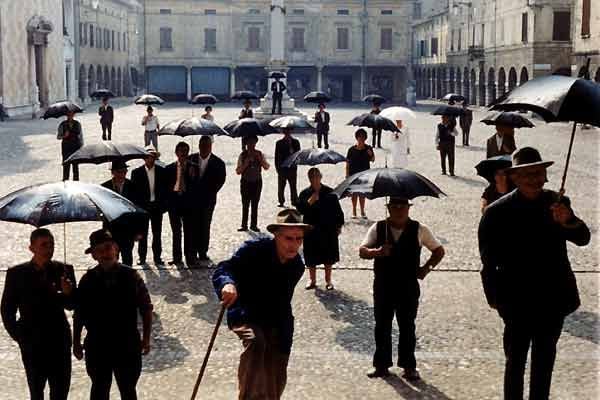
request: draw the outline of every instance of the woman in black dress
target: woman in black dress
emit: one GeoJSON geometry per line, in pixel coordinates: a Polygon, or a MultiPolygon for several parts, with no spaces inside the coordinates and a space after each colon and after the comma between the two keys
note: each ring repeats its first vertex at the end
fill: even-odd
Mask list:
{"type": "MultiPolygon", "coordinates": [[[[370,163],[374,162],[375,158],[373,148],[365,143],[367,139],[367,132],[362,128],[355,131],[355,137],[357,142],[354,146],[350,147],[347,153],[346,174],[346,178],[356,173],[370,169],[370,163]]],[[[365,197],[358,194],[353,194],[351,198],[352,200],[353,214],[352,218],[357,218],[356,210],[357,200],[359,200],[361,213],[361,218],[366,219],[365,209],[364,211],[365,201],[365,197]]]]}
{"type": "Polygon", "coordinates": [[[303,214],[303,222],[312,225],[313,229],[305,234],[304,243],[304,259],[309,271],[309,280],[305,289],[314,289],[316,285],[316,265],[324,264],[325,271],[326,289],[331,291],[334,287],[331,280],[332,265],[339,261],[339,247],[338,236],[344,223],[344,215],[337,197],[331,188],[321,183],[322,175],[318,168],[313,167],[307,172],[310,186],[302,191],[299,196],[297,206],[298,211],[303,214]]]}
{"type": "MultiPolygon", "coordinates": [[[[83,146],[83,134],[81,125],[78,121],[74,119],[74,112],[71,111],[66,114],[67,119],[59,124],[58,129],[57,137],[61,142],[62,158],[63,162],[79,149],[83,146]]],[[[70,170],[70,164],[63,165],[63,181],[69,180],[70,170]]],[[[78,181],[79,179],[79,173],[78,164],[73,164],[73,180],[78,181]]]]}
{"type": "Polygon", "coordinates": [[[246,147],[239,156],[236,171],[237,175],[241,175],[240,187],[242,202],[242,221],[241,226],[238,231],[248,231],[248,211],[251,210],[250,223],[250,229],[256,232],[260,231],[257,224],[257,214],[262,188],[262,169],[268,170],[270,166],[266,160],[262,152],[255,148],[258,141],[257,136],[248,136],[243,139],[243,143],[246,147]]]}
{"type": "Polygon", "coordinates": [[[484,191],[481,197],[481,208],[482,214],[488,206],[492,203],[497,200],[501,197],[515,189],[515,186],[505,172],[505,169],[497,169],[494,174],[494,182],[490,182],[490,184],[484,191]]]}

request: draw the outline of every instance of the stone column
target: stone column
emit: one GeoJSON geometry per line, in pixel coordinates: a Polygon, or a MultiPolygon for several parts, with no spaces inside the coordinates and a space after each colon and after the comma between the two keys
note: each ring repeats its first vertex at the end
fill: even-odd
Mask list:
{"type": "Polygon", "coordinates": [[[186,67],[187,75],[187,80],[186,78],[187,85],[187,89],[186,87],[187,93],[187,100],[190,101],[191,101],[193,95],[192,90],[192,68],[190,67],[186,67]]]}
{"type": "Polygon", "coordinates": [[[361,101],[366,95],[366,91],[365,93],[366,87],[365,88],[366,78],[366,69],[363,65],[363,67],[361,67],[360,84],[360,93],[361,101]]]}
{"type": "Polygon", "coordinates": [[[233,65],[231,66],[230,67],[230,96],[231,98],[234,94],[236,90],[236,84],[235,86],[236,78],[236,67],[237,66],[233,65]]]}
{"type": "Polygon", "coordinates": [[[317,89],[318,91],[322,91],[322,74],[323,66],[317,66],[317,89]]]}

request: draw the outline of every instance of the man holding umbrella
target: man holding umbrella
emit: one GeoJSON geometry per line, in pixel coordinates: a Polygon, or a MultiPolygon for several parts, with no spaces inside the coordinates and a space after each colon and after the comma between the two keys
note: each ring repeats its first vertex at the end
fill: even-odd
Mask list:
{"type": "Polygon", "coordinates": [[[514,136],[514,127],[509,125],[497,123],[496,126],[496,133],[487,139],[486,146],[486,156],[487,158],[504,155],[510,155],[516,150],[516,146],[514,136]]]}
{"type": "Polygon", "coordinates": [[[98,114],[100,116],[100,120],[102,131],[102,140],[111,140],[112,125],[114,118],[114,111],[111,105],[108,104],[109,98],[107,97],[103,97],[101,106],[99,107],[98,114]],[[108,131],[108,137],[106,134],[108,131]]]}
{"type": "Polygon", "coordinates": [[[322,147],[322,139],[324,144],[324,148],[329,149],[328,138],[330,119],[330,115],[325,109],[325,103],[320,103],[318,107],[318,111],[315,113],[314,120],[316,123],[317,143],[317,147],[320,148],[322,147]]]}
{"type": "Polygon", "coordinates": [[[504,379],[504,399],[523,400],[524,376],[528,352],[531,345],[531,372],[529,392],[529,399],[548,399],[556,353],[556,346],[561,334],[564,318],[578,308],[580,303],[576,281],[568,259],[567,240],[578,246],[586,246],[590,240],[590,231],[584,222],[576,216],[571,208],[569,199],[544,188],[548,167],[552,165],[553,161],[543,161],[538,151],[530,147],[524,147],[514,154],[512,167],[506,170],[518,189],[495,201],[485,210],[479,225],[479,250],[483,266],[481,274],[486,299],[491,308],[497,310],[505,325],[503,340],[506,359],[504,379]]]}
{"type": "Polygon", "coordinates": [[[455,137],[458,133],[452,123],[450,115],[441,115],[441,123],[437,125],[435,140],[437,149],[440,153],[442,175],[446,175],[446,158],[448,158],[449,170],[450,176],[454,176],[455,154],[455,137]]]}
{"type": "MultiPolygon", "coordinates": [[[[68,110],[66,114],[67,119],[59,124],[58,129],[57,137],[61,142],[62,158],[63,162],[79,149],[83,146],[83,133],[81,125],[78,121],[74,119],[74,111],[68,110]]],[[[63,164],[63,181],[69,180],[71,164],[63,164]]],[[[78,164],[74,163],[73,166],[73,180],[78,181],[79,179],[79,171],[78,164]]]]}
{"type": "Polygon", "coordinates": [[[292,128],[282,128],[282,130],[284,137],[276,142],[275,155],[275,165],[278,176],[278,207],[284,207],[285,199],[285,190],[286,182],[289,183],[290,188],[291,204],[295,205],[297,201],[297,166],[284,167],[282,164],[289,156],[300,150],[300,142],[291,136],[292,128]]]}
{"type": "Polygon", "coordinates": [[[473,112],[468,108],[468,104],[466,100],[463,100],[462,105],[463,113],[459,117],[459,124],[461,128],[462,132],[462,142],[463,146],[469,146],[469,139],[470,131],[473,119],[473,112]]]}
{"type": "Polygon", "coordinates": [[[374,284],[375,342],[376,348],[373,360],[374,369],[366,374],[371,378],[389,376],[389,367],[393,365],[392,358],[392,323],[395,314],[399,328],[398,366],[404,368],[404,377],[409,380],[419,380],[420,376],[416,368],[415,350],[416,340],[415,327],[420,291],[418,279],[422,279],[444,258],[445,250],[428,227],[409,218],[409,210],[412,204],[407,198],[391,197],[387,205],[389,217],[372,225],[362,243],[359,250],[360,257],[364,259],[374,259],[374,284]],[[421,268],[420,257],[422,245],[432,252],[429,259],[421,268]]]}
{"type": "MultiPolygon", "coordinates": [[[[376,148],[381,148],[381,141],[382,129],[374,128],[372,130],[372,146],[373,148],[378,147],[376,148]]],[[[369,112],[372,114],[378,115],[381,111],[380,106],[382,105],[378,102],[373,102],[373,106],[371,111],[369,112]]]]}

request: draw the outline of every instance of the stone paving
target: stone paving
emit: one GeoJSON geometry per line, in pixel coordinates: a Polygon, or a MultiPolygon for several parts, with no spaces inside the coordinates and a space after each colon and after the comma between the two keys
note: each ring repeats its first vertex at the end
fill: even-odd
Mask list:
{"type": "MultiPolygon", "coordinates": [[[[304,291],[302,281],[294,299],[296,330],[285,399],[501,399],[504,356],[501,345],[502,324],[496,314],[487,307],[480,284],[476,232],[480,214],[478,202],[486,183],[475,175],[474,165],[485,157],[485,140],[494,130],[477,122],[472,129],[471,147],[457,146],[456,178],[440,176],[439,157],[434,147],[434,127],[439,117],[428,115],[435,103],[421,103],[417,109],[418,118],[409,123],[412,141],[409,168],[428,176],[449,195],[443,199],[417,199],[410,215],[431,227],[446,248],[446,258],[422,284],[422,297],[417,324],[418,344],[417,362],[424,378],[422,384],[410,384],[400,378],[401,370],[387,380],[370,380],[364,375],[370,364],[373,347],[372,273],[370,263],[357,258],[357,247],[372,222],[384,216],[383,200],[367,202],[368,221],[352,220],[350,200],[341,201],[348,220],[341,238],[341,260],[334,272],[335,291],[304,291]]],[[[141,399],[189,398],[219,308],[209,278],[212,271],[152,267],[141,271],[148,284],[155,307],[152,352],[144,359],[144,371],[138,387],[141,399]]],[[[598,316],[598,230],[599,129],[578,131],[566,189],[578,214],[587,221],[593,233],[591,244],[584,248],[568,247],[583,301],[580,309],[567,319],[559,346],[552,391],[552,399],[594,399],[600,396],[599,379],[600,339],[598,316]]],[[[0,123],[0,196],[29,184],[60,180],[60,146],[56,138],[57,120],[43,121],[20,120],[0,123]]],[[[210,255],[215,262],[229,256],[250,235],[236,232],[240,219],[239,179],[233,172],[240,146],[239,140],[218,137],[213,150],[226,161],[228,174],[214,217],[210,255]]],[[[231,399],[236,397],[236,370],[240,344],[224,325],[220,331],[198,398],[231,399]]],[[[557,161],[549,171],[549,188],[559,187],[570,130],[567,124],[548,125],[535,119],[536,128],[517,132],[517,146],[532,145],[540,149],[543,157],[557,161]]],[[[0,328],[0,356],[2,363],[0,399],[27,399],[26,383],[17,346],[0,328]]],[[[0,282],[4,282],[5,268],[28,259],[27,240],[32,227],[0,221],[0,282]]],[[[117,102],[113,140],[141,144],[144,138],[140,123],[145,108],[122,101],[117,102]]],[[[332,105],[331,148],[343,154],[352,145],[354,128],[344,125],[352,116],[367,109],[361,105],[332,105]]],[[[99,223],[67,224],[67,260],[76,266],[79,278],[92,263],[84,253],[88,235],[99,223]]],[[[270,223],[276,210],[276,175],[274,169],[263,174],[264,184],[259,213],[259,227],[270,223]]],[[[86,399],[90,386],[83,363],[74,360],[71,399],[86,399]]],[[[163,123],[175,118],[201,114],[200,109],[183,104],[166,104],[155,112],[163,123]]],[[[100,129],[94,106],[77,118],[83,123],[86,144],[100,141],[100,129]]],[[[108,165],[85,165],[80,168],[81,180],[99,183],[109,178],[108,165]]],[[[323,166],[324,183],[334,186],[343,179],[344,165],[323,166]]],[[[223,124],[237,117],[238,105],[216,105],[216,122],[223,124]]],[[[174,161],[173,148],[180,138],[158,138],[163,162],[174,161]]],[[[258,145],[272,165],[276,136],[261,137],[258,145]]],[[[62,226],[51,226],[56,236],[56,259],[62,259],[63,238],[62,226]]],[[[163,235],[164,259],[170,259],[170,233],[165,215],[163,235]]],[[[384,132],[383,150],[377,150],[375,166],[385,166],[387,140],[384,132]]],[[[306,167],[299,168],[299,189],[307,186],[306,167]]],[[[299,136],[303,147],[311,147],[310,136],[299,136]]],[[[475,120],[483,118],[483,110],[475,111],[475,120]]],[[[186,138],[187,142],[197,146],[197,138],[186,138]]]]}

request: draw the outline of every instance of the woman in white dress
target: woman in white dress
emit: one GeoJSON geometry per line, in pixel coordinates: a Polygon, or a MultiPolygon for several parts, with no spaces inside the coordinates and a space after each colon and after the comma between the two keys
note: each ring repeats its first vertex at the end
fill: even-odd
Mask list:
{"type": "Polygon", "coordinates": [[[392,159],[391,168],[406,168],[408,164],[408,156],[410,153],[410,138],[408,128],[403,128],[403,120],[396,120],[396,124],[400,132],[393,132],[391,140],[391,153],[392,159]]]}

